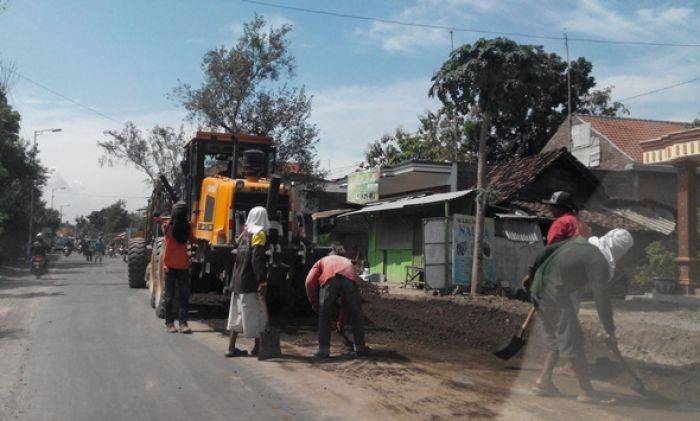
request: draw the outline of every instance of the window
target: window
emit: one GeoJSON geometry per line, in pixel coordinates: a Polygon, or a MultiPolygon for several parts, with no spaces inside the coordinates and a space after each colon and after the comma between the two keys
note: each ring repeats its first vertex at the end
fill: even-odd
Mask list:
{"type": "Polygon", "coordinates": [[[212,222],[215,204],[215,198],[212,196],[207,195],[205,203],[204,217],[203,221],[206,222],[212,222]]]}

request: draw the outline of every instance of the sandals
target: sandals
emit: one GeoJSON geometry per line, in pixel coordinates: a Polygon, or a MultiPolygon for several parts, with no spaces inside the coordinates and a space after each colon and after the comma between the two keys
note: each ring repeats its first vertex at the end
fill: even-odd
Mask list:
{"type": "Polygon", "coordinates": [[[225,357],[228,358],[244,356],[245,356],[249,355],[247,351],[236,348],[235,347],[233,351],[229,351],[225,353],[225,357]]]}

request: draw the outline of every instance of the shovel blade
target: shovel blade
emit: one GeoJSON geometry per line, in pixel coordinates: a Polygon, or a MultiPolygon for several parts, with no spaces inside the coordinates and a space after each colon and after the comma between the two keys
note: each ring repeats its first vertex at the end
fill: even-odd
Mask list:
{"type": "Polygon", "coordinates": [[[504,347],[492,353],[499,358],[504,360],[508,360],[513,357],[525,346],[526,342],[522,337],[517,336],[513,336],[509,343],[504,347]]]}

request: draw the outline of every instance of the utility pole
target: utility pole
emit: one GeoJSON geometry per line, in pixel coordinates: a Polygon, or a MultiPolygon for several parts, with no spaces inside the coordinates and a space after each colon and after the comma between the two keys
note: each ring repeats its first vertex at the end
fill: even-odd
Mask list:
{"type": "Polygon", "coordinates": [[[567,69],[567,111],[568,133],[569,147],[572,148],[572,113],[571,90],[571,64],[569,54],[569,49],[568,34],[564,31],[564,38],[566,51],[567,69]]]}
{"type": "MultiPolygon", "coordinates": [[[[30,195],[30,206],[29,217],[28,236],[26,248],[26,254],[28,259],[31,258],[31,247],[33,235],[34,202],[35,200],[35,179],[31,178],[30,195]]],[[[63,130],[60,128],[56,128],[54,129],[49,129],[35,130],[34,132],[32,152],[32,160],[31,158],[32,165],[36,165],[36,157],[38,152],[37,137],[41,134],[50,132],[54,133],[63,130]]]]}

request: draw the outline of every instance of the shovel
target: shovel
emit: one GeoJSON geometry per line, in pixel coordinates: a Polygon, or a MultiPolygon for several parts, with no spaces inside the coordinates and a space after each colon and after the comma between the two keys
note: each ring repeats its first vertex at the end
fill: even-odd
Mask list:
{"type": "Polygon", "coordinates": [[[535,313],[535,309],[533,306],[530,310],[517,335],[513,336],[508,344],[504,347],[494,352],[494,355],[503,360],[508,360],[514,356],[523,348],[527,341],[524,339],[524,335],[535,313]]]}
{"type": "Polygon", "coordinates": [[[605,339],[605,342],[615,356],[620,362],[623,367],[629,374],[634,380],[635,384],[632,388],[635,392],[644,397],[658,399],[658,397],[652,392],[647,389],[642,381],[637,374],[627,362],[620,352],[617,342],[605,339]]]}

